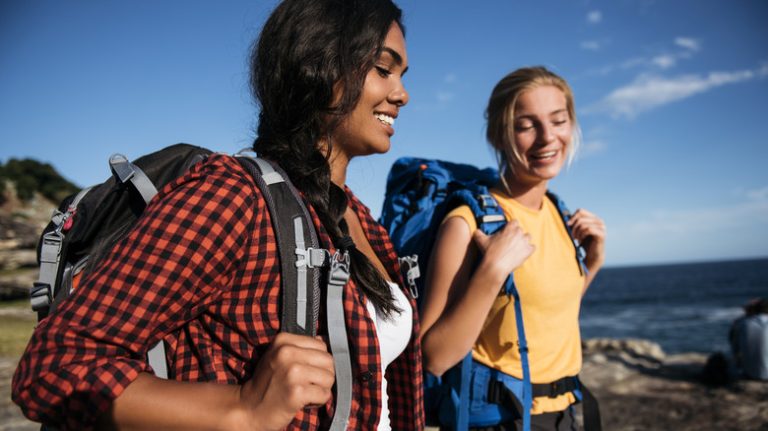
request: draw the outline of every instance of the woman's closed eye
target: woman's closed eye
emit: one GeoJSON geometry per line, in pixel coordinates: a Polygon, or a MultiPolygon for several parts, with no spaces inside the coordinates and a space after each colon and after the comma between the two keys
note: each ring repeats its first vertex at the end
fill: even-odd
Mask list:
{"type": "Polygon", "coordinates": [[[535,126],[533,122],[529,121],[523,121],[525,122],[520,122],[514,125],[515,131],[522,132],[534,129],[535,126]]]}
{"type": "Polygon", "coordinates": [[[375,68],[377,72],[382,78],[386,78],[390,76],[393,72],[387,68],[383,66],[375,66],[375,68]]]}

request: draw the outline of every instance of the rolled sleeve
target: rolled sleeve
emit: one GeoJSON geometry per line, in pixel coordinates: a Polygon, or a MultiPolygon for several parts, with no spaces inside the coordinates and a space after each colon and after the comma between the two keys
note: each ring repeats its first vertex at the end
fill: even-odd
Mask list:
{"type": "Polygon", "coordinates": [[[90,429],[95,421],[140,373],[152,371],[144,359],[148,349],[167,334],[177,329],[215,302],[228,287],[233,273],[242,263],[255,212],[265,210],[252,181],[246,181],[244,171],[233,172],[232,164],[220,161],[223,156],[213,156],[209,161],[168,186],[154,199],[126,237],[121,239],[57,311],[38,325],[15,373],[12,386],[13,399],[30,419],[68,429],[90,429]]]}

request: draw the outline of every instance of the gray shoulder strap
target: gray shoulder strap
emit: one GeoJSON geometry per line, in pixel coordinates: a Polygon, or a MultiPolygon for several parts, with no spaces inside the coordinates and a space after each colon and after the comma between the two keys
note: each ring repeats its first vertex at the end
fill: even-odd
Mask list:
{"type": "Polygon", "coordinates": [[[240,162],[251,175],[264,196],[273,224],[281,266],[282,293],[281,330],[293,333],[314,336],[316,323],[319,317],[320,295],[320,269],[330,264],[326,303],[327,326],[336,375],[336,406],[330,430],[337,431],[347,430],[352,396],[352,369],[344,314],[343,289],[349,279],[349,256],[345,253],[330,257],[328,251],[319,247],[319,241],[311,217],[298,192],[280,168],[265,160],[245,155],[239,155],[240,162]]]}
{"type": "Polygon", "coordinates": [[[80,202],[93,187],[89,187],[82,190],[73,198],[65,212],[55,210],[51,218],[55,229],[43,235],[40,250],[40,264],[38,280],[33,285],[30,295],[32,309],[38,313],[40,320],[50,312],[54,299],[59,293],[56,289],[56,282],[59,274],[61,254],[63,245],[64,235],[62,231],[68,219],[77,211],[77,207],[80,202]]]}
{"type": "Polygon", "coordinates": [[[332,353],[334,360],[336,383],[336,395],[334,416],[329,431],[343,431],[347,429],[351,407],[352,381],[351,361],[344,315],[343,290],[350,277],[349,256],[346,251],[341,254],[338,250],[331,258],[328,280],[326,306],[327,324],[332,353]]]}
{"type": "Polygon", "coordinates": [[[121,154],[115,154],[110,157],[109,163],[115,178],[121,183],[130,182],[141,195],[147,205],[150,201],[158,192],[155,186],[145,173],[137,166],[130,162],[127,157],[121,154]]]}

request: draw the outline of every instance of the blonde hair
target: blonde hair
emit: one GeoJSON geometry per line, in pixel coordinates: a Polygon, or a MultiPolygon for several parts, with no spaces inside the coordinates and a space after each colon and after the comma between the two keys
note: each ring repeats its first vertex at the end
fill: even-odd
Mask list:
{"type": "Polygon", "coordinates": [[[567,164],[571,164],[581,143],[581,136],[576,117],[573,93],[567,82],[561,77],[542,66],[519,68],[507,75],[498,82],[492,91],[485,114],[487,122],[486,138],[495,152],[501,179],[505,188],[509,189],[504,173],[508,171],[513,172],[513,161],[525,164],[524,159],[517,149],[514,140],[514,110],[519,96],[525,91],[544,86],[553,86],[562,91],[565,96],[569,118],[572,123],[572,138],[568,147],[567,164]]]}

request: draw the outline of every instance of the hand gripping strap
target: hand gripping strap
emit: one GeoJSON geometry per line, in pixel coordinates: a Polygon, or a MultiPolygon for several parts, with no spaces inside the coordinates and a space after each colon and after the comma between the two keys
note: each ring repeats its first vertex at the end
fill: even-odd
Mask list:
{"type": "MultiPolygon", "coordinates": [[[[283,304],[281,330],[293,333],[312,336],[316,335],[316,324],[319,313],[319,267],[324,266],[328,260],[328,251],[319,248],[319,242],[309,213],[299,195],[285,174],[265,160],[242,155],[238,157],[243,166],[250,172],[265,198],[273,223],[281,265],[283,304]],[[311,295],[308,294],[308,280],[313,282],[311,295]],[[291,250],[296,259],[290,259],[291,250]]],[[[349,279],[349,255],[338,251],[330,259],[326,304],[327,326],[336,375],[336,387],[335,410],[330,430],[337,431],[346,430],[351,409],[352,389],[352,369],[344,313],[343,290],[349,279]]]]}
{"type": "MultiPolygon", "coordinates": [[[[532,389],[528,356],[528,348],[526,339],[520,298],[513,279],[511,272],[505,281],[503,291],[514,298],[515,316],[518,335],[518,347],[520,355],[523,374],[522,408],[523,416],[523,431],[530,431],[530,412],[532,405],[532,389]]],[[[468,202],[476,219],[478,228],[488,235],[492,235],[506,225],[506,218],[497,202],[486,192],[477,196],[476,200],[468,202]]]]}
{"type": "Polygon", "coordinates": [[[327,326],[336,375],[336,392],[334,416],[329,430],[336,431],[346,430],[351,409],[352,391],[352,369],[344,314],[343,291],[349,277],[349,255],[338,251],[329,259],[328,251],[321,248],[309,213],[299,195],[285,174],[265,160],[242,155],[237,158],[255,180],[265,198],[271,217],[277,241],[278,254],[280,258],[283,299],[281,331],[312,336],[316,334],[316,323],[319,315],[320,279],[320,268],[330,259],[326,304],[327,326]],[[309,284],[312,280],[311,295],[309,284]]]}

